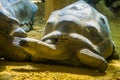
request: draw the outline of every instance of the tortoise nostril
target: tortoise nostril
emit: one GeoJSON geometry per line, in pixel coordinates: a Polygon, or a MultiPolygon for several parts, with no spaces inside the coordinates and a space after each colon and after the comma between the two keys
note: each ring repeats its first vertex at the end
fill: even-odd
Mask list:
{"type": "Polygon", "coordinates": [[[19,43],[20,46],[25,46],[27,43],[28,42],[24,40],[20,40],[19,43]]]}

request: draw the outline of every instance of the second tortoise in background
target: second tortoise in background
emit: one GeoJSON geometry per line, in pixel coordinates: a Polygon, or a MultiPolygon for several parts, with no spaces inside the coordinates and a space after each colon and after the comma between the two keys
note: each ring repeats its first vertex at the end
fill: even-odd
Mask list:
{"type": "Polygon", "coordinates": [[[75,66],[88,66],[99,69],[102,73],[103,72],[107,69],[107,60],[108,58],[112,59],[114,58],[118,59],[119,57],[115,50],[115,47],[112,40],[111,35],[111,34],[107,18],[92,7],[89,4],[82,0],[81,0],[67,6],[64,8],[60,10],[54,11],[49,18],[46,25],[44,32],[44,34],[41,40],[34,39],[30,38],[23,38],[20,42],[21,47],[31,54],[31,57],[32,61],[45,61],[50,60],[57,63],[57,62],[60,63],[67,64],[75,66]]]}
{"type": "Polygon", "coordinates": [[[31,30],[34,22],[34,18],[35,14],[38,10],[38,9],[37,5],[33,3],[29,0],[0,0],[0,2],[2,6],[8,13],[12,15],[12,17],[16,18],[19,22],[20,26],[19,24],[19,27],[15,30],[13,35],[16,36],[26,36],[25,32],[27,32],[31,30]]]}

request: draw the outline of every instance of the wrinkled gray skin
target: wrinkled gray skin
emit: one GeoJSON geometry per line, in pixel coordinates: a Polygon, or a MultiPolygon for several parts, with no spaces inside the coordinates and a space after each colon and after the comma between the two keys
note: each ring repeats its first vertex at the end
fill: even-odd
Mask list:
{"type": "Polygon", "coordinates": [[[19,21],[10,14],[0,5],[0,58],[5,58],[6,60],[19,61],[28,61],[30,59],[31,55],[22,48],[20,46],[18,42],[19,42],[20,38],[21,37],[17,38],[11,36],[12,31],[20,25],[19,21]]]}
{"type": "Polygon", "coordinates": [[[103,72],[106,70],[107,66],[107,60],[109,57],[113,58],[113,57],[117,58],[119,57],[117,53],[115,52],[115,48],[113,42],[111,38],[111,35],[107,19],[104,15],[101,14],[92,7],[85,2],[83,1],[79,1],[77,2],[72,4],[60,10],[56,11],[53,12],[49,18],[46,25],[44,32],[44,34],[41,40],[39,40],[28,38],[24,38],[20,41],[20,45],[28,52],[32,55],[31,59],[33,60],[31,61],[39,61],[52,60],[60,63],[73,65],[76,66],[81,66],[86,65],[95,68],[99,69],[102,73],[103,72]]]}

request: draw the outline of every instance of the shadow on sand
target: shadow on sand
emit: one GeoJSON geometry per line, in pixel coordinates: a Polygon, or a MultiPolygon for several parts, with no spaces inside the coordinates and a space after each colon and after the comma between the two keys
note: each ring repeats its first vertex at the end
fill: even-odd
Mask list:
{"type": "Polygon", "coordinates": [[[0,61],[0,68],[2,65],[3,69],[0,69],[1,72],[1,70],[4,71],[5,66],[13,66],[18,67],[16,68],[13,67],[12,70],[12,71],[25,73],[28,72],[47,72],[47,71],[55,73],[67,73],[81,75],[87,75],[95,77],[98,76],[102,76],[106,74],[107,73],[101,73],[97,71],[99,70],[92,69],[88,67],[83,67],[85,68],[79,67],[75,67],[63,65],[58,65],[50,64],[44,63],[46,64],[41,63],[37,63],[27,62],[16,62],[4,61],[0,61]],[[29,68],[27,67],[25,66],[29,66],[29,68]]]}

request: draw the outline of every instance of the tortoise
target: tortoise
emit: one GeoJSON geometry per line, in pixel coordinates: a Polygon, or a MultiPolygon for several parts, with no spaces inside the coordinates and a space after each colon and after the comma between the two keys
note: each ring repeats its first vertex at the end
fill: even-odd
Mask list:
{"type": "Polygon", "coordinates": [[[14,30],[13,34],[14,36],[25,37],[27,36],[26,32],[31,31],[29,30],[33,29],[33,25],[35,20],[34,18],[36,13],[38,10],[38,9],[37,5],[32,2],[29,0],[0,0],[0,2],[2,6],[4,9],[5,10],[10,14],[12,15],[10,16],[12,16],[18,20],[19,20],[19,24],[20,24],[18,28],[15,30],[14,30]]]}
{"type": "Polygon", "coordinates": [[[84,1],[82,0],[80,0],[67,6],[62,9],[52,12],[47,22],[44,30],[43,37],[39,40],[31,38],[22,38],[19,42],[20,46],[24,49],[30,54],[31,54],[31,60],[34,61],[41,61],[41,62],[50,60],[57,63],[67,64],[75,66],[89,66],[93,68],[99,69],[101,72],[105,72],[105,71],[107,68],[108,63],[108,59],[118,59],[119,57],[117,53],[116,52],[114,43],[111,37],[111,33],[108,22],[107,17],[106,17],[94,8],[84,1]]]}

